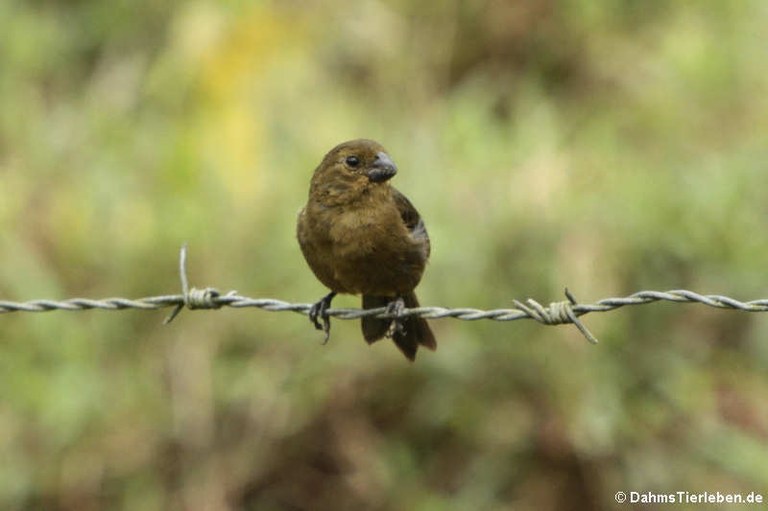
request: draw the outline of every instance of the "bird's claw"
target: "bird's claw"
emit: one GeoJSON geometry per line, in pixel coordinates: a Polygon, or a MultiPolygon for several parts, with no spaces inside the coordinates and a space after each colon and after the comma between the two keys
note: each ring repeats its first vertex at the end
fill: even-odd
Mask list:
{"type": "Polygon", "coordinates": [[[337,292],[331,292],[320,300],[312,305],[308,313],[310,321],[313,323],[316,329],[324,331],[325,335],[322,345],[328,342],[330,334],[330,318],[327,313],[327,311],[330,307],[332,300],[335,296],[337,292]],[[322,320],[322,325],[318,320],[319,316],[322,320]]]}
{"type": "Polygon", "coordinates": [[[386,313],[395,316],[390,324],[386,334],[386,338],[392,338],[396,334],[405,335],[405,329],[403,323],[402,315],[405,308],[405,304],[402,297],[398,297],[397,299],[389,303],[386,308],[386,313]]]}
{"type": "Polygon", "coordinates": [[[315,328],[319,330],[323,329],[323,327],[318,320],[318,316],[321,316],[324,311],[323,302],[324,301],[320,301],[313,304],[310,309],[308,313],[310,321],[314,324],[315,328]]]}

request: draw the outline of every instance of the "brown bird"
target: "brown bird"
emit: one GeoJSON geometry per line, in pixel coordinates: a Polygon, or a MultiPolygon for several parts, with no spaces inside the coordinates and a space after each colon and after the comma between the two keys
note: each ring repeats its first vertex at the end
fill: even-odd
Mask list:
{"type": "Polygon", "coordinates": [[[308,201],[298,218],[297,237],[306,261],[316,276],[331,292],[312,306],[309,316],[316,328],[325,331],[327,342],[331,323],[326,312],[337,293],[361,294],[363,309],[383,307],[397,319],[376,319],[368,317],[362,319],[362,329],[365,340],[370,344],[386,336],[391,338],[408,359],[414,360],[419,344],[435,351],[437,342],[425,319],[412,316],[398,317],[406,307],[411,308],[420,306],[413,291],[420,280],[430,253],[430,243],[424,223],[416,209],[406,197],[388,183],[398,169],[383,147],[375,141],[359,139],[342,143],[326,154],[312,176],[308,201]]]}

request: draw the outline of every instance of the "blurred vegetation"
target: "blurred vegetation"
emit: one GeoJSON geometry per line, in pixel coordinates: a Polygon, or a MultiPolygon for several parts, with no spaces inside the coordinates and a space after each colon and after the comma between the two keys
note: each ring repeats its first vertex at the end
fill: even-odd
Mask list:
{"type": "MultiPolygon", "coordinates": [[[[685,288],[744,299],[767,298],[765,255],[768,251],[768,59],[764,58],[768,9],[763,1],[513,0],[271,2],[40,0],[5,0],[0,12],[0,298],[11,299],[156,295],[177,292],[176,255],[181,241],[189,241],[192,283],[294,301],[313,302],[326,292],[305,265],[294,238],[295,214],[305,201],[309,175],[326,150],[346,138],[369,137],[384,143],[401,169],[394,183],[421,209],[433,240],[433,258],[418,293],[425,305],[507,307],[515,297],[558,301],[566,284],[584,302],[646,289],[685,288]]],[[[654,304],[584,318],[602,344],[590,347],[574,328],[445,320],[432,323],[441,347],[409,366],[389,341],[366,347],[356,323],[337,321],[327,347],[303,316],[246,310],[185,313],[170,327],[162,326],[162,312],[12,314],[0,317],[0,508],[9,510],[182,509],[403,510],[612,509],[616,490],[760,492],[768,499],[768,318],[692,305],[654,304]]],[[[357,306],[349,296],[337,305],[357,306]]]]}

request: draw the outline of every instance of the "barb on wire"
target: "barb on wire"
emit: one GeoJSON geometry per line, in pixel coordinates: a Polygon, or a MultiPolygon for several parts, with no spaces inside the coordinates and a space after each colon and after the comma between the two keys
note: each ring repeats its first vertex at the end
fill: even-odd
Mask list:
{"type": "MultiPolygon", "coordinates": [[[[400,316],[418,316],[428,319],[453,318],[468,321],[487,319],[497,321],[512,321],[522,319],[533,319],[546,325],[574,324],[589,342],[596,343],[596,339],[578,318],[583,315],[594,312],[608,312],[625,306],[646,304],[661,301],[677,303],[697,303],[715,308],[753,312],[768,312],[768,299],[761,299],[745,302],[721,295],[703,295],[688,290],[642,291],[623,297],[606,298],[590,304],[579,303],[566,287],[565,292],[567,301],[555,302],[546,307],[530,298],[523,302],[516,300],[512,301],[516,308],[504,308],[485,310],[469,308],[419,307],[404,310],[400,316]]],[[[0,300],[0,314],[16,312],[44,312],[56,310],[76,311],[96,309],[105,310],[120,310],[131,309],[152,310],[170,307],[175,307],[164,322],[169,323],[184,309],[217,309],[223,307],[243,308],[254,307],[273,312],[289,311],[307,315],[311,307],[309,303],[294,303],[268,298],[249,298],[232,291],[223,294],[211,287],[200,289],[189,286],[186,270],[187,248],[186,243],[180,250],[179,269],[182,294],[156,296],[134,299],[117,297],[100,299],[78,298],[59,300],[40,299],[23,302],[6,301],[0,300]]],[[[384,307],[373,309],[336,308],[326,310],[329,316],[345,320],[359,319],[364,317],[393,318],[384,307]]]]}
{"type": "MultiPolygon", "coordinates": [[[[172,322],[185,306],[191,310],[196,309],[217,309],[224,305],[216,300],[222,296],[215,288],[208,287],[203,289],[191,288],[189,286],[186,267],[187,252],[188,246],[184,243],[181,248],[180,252],[179,267],[179,272],[182,290],[182,295],[183,301],[176,304],[174,308],[164,321],[164,325],[172,322]]],[[[237,296],[237,291],[230,291],[224,296],[237,296]]]]}

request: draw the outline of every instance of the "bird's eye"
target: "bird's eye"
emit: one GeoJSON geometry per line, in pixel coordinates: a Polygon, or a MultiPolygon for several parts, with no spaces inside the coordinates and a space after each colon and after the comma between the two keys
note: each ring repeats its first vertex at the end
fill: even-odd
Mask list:
{"type": "Polygon", "coordinates": [[[357,168],[360,163],[360,159],[356,156],[347,156],[345,160],[346,165],[350,167],[351,168],[357,168]]]}

